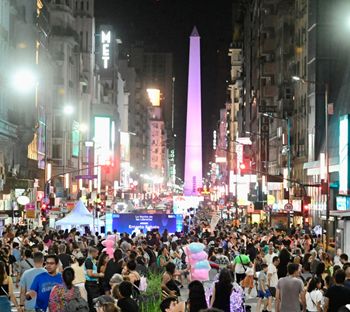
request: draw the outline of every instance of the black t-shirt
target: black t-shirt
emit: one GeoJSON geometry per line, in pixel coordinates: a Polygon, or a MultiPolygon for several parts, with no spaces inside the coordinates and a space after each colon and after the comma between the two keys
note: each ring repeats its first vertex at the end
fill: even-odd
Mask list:
{"type": "Polygon", "coordinates": [[[93,270],[93,263],[91,259],[92,258],[87,258],[85,261],[85,266],[86,270],[93,270]]]}
{"type": "Polygon", "coordinates": [[[120,259],[117,263],[114,259],[110,259],[107,264],[106,267],[103,280],[106,285],[109,285],[109,282],[113,275],[117,273],[120,274],[122,273],[123,265],[123,261],[121,260],[120,259]]]}
{"type": "Polygon", "coordinates": [[[350,289],[347,289],[349,288],[343,286],[333,285],[328,290],[325,295],[329,300],[329,307],[328,311],[331,312],[337,312],[339,308],[347,304],[350,304],[350,289]]]}
{"type": "Polygon", "coordinates": [[[129,298],[121,298],[123,299],[119,299],[117,304],[118,306],[121,310],[121,312],[139,312],[139,308],[137,304],[133,299],[129,298]]]}
{"type": "Polygon", "coordinates": [[[58,257],[64,269],[65,268],[69,266],[70,266],[71,262],[71,257],[67,254],[59,254],[58,257]]]}

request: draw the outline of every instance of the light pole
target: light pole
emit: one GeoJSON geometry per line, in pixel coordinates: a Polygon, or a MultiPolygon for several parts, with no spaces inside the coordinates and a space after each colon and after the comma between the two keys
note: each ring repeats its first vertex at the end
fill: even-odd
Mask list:
{"type": "Polygon", "coordinates": [[[328,100],[329,84],[326,82],[321,82],[321,83],[314,81],[306,80],[302,78],[297,76],[293,76],[292,78],[294,81],[306,84],[322,85],[324,88],[324,102],[325,124],[325,152],[326,174],[326,190],[327,188],[326,197],[326,251],[328,251],[330,226],[329,227],[330,211],[329,203],[330,195],[330,186],[329,163],[329,142],[328,119],[328,100]]]}

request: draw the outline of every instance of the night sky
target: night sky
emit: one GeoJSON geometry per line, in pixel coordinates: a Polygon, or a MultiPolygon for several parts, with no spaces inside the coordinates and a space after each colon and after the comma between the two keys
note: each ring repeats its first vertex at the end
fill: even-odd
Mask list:
{"type": "Polygon", "coordinates": [[[156,51],[167,52],[172,52],[174,60],[174,74],[176,78],[175,91],[175,129],[177,136],[177,176],[183,178],[183,171],[187,93],[187,74],[189,43],[189,36],[195,24],[201,37],[202,60],[202,112],[203,134],[203,164],[205,170],[211,156],[212,132],[219,117],[219,109],[224,107],[227,97],[227,82],[230,70],[228,52],[232,31],[232,0],[202,1],[194,0],[95,0],[96,23],[109,23],[114,25],[118,36],[122,39],[123,43],[130,44],[137,40],[141,40],[148,44],[154,45],[156,51]]]}

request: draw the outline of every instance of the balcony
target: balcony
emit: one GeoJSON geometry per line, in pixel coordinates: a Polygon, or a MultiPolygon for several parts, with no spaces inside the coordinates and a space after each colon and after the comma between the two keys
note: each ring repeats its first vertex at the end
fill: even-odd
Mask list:
{"type": "Polygon", "coordinates": [[[274,52],[276,48],[276,40],[274,39],[265,39],[263,44],[262,45],[262,53],[263,55],[270,54],[274,52]]]}
{"type": "Polygon", "coordinates": [[[268,16],[264,16],[262,19],[261,28],[261,32],[265,33],[266,32],[273,33],[277,23],[277,16],[275,15],[270,15],[268,16]]]}
{"type": "Polygon", "coordinates": [[[270,98],[278,96],[278,92],[279,90],[277,86],[275,85],[267,85],[262,87],[262,95],[263,99],[265,97],[270,98]]]}
{"type": "Polygon", "coordinates": [[[79,40],[79,36],[77,32],[73,29],[69,27],[55,26],[53,26],[51,30],[51,34],[52,36],[61,37],[72,37],[78,44],[79,40]]]}
{"type": "Polygon", "coordinates": [[[263,76],[272,76],[276,74],[277,70],[277,66],[276,62],[265,62],[267,63],[263,63],[262,68],[262,72],[263,76]]]}

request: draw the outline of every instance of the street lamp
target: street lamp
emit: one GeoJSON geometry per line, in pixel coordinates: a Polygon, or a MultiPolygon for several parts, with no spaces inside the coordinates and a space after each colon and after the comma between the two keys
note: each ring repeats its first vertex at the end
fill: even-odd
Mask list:
{"type": "Polygon", "coordinates": [[[38,80],[37,76],[34,71],[27,68],[23,68],[16,71],[15,71],[12,77],[11,82],[13,88],[23,94],[26,94],[33,91],[35,88],[38,82],[38,80]]]}
{"type": "Polygon", "coordinates": [[[65,107],[64,105],[63,111],[65,115],[72,115],[74,111],[74,107],[71,105],[66,105],[65,107]]]}
{"type": "Polygon", "coordinates": [[[330,187],[329,164],[329,150],[328,146],[329,144],[328,121],[328,98],[329,86],[327,82],[321,82],[321,83],[314,81],[305,80],[302,78],[297,76],[293,76],[292,79],[295,81],[308,84],[321,85],[324,87],[324,102],[325,124],[325,152],[326,174],[326,185],[327,189],[326,198],[326,223],[327,227],[326,234],[326,251],[328,250],[329,240],[329,225],[330,209],[329,205],[330,191],[330,187]]]}

